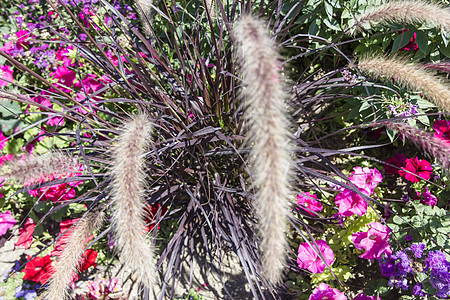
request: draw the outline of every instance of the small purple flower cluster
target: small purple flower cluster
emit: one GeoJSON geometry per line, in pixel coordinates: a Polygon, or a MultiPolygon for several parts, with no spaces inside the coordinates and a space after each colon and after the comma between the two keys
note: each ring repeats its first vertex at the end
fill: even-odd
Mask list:
{"type": "Polygon", "coordinates": [[[37,294],[36,290],[41,286],[39,284],[34,286],[34,287],[30,284],[23,284],[25,285],[19,286],[15,289],[15,296],[18,300],[19,297],[23,297],[26,300],[32,300],[37,299],[37,294]]]}
{"type": "Polygon", "coordinates": [[[392,114],[393,115],[396,117],[407,117],[418,113],[418,109],[417,111],[418,106],[413,104],[407,103],[401,103],[403,104],[396,105],[390,104],[389,107],[392,114]]]}
{"type": "Polygon", "coordinates": [[[430,251],[426,260],[426,269],[431,271],[430,278],[430,282],[433,287],[437,290],[436,296],[440,298],[446,298],[450,296],[450,262],[446,258],[445,254],[440,251],[430,251]]]}
{"type": "Polygon", "coordinates": [[[45,69],[49,67],[50,65],[54,63],[55,57],[55,50],[50,49],[50,50],[39,52],[35,57],[37,58],[34,62],[36,66],[40,69],[45,69]]]}
{"type": "MultiPolygon", "coordinates": [[[[424,256],[425,245],[422,243],[414,243],[407,249],[398,251],[394,254],[389,256],[385,256],[379,259],[379,263],[382,275],[386,277],[390,277],[388,284],[389,286],[403,289],[405,291],[409,289],[409,282],[413,280],[413,275],[423,272],[430,274],[430,285],[437,290],[436,296],[445,299],[450,296],[450,263],[446,258],[445,254],[440,251],[429,251],[427,257],[424,261],[420,261],[424,256]]],[[[412,290],[413,295],[424,297],[426,294],[422,289],[422,283],[416,283],[412,290]]]]}

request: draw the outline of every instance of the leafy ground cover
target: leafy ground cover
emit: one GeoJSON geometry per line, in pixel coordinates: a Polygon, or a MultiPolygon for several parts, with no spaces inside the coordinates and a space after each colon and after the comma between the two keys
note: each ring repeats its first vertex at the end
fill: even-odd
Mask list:
{"type": "MultiPolygon", "coordinates": [[[[142,278],[154,276],[158,299],[200,299],[209,282],[193,283],[193,259],[199,251],[207,254],[211,271],[220,275],[223,254],[233,253],[239,261],[253,299],[447,299],[450,295],[448,172],[450,152],[448,89],[449,25],[450,11],[446,7],[411,1],[393,2],[399,7],[382,7],[383,0],[326,0],[231,3],[214,2],[162,1],[156,3],[92,1],[29,1],[1,1],[0,31],[1,161],[0,235],[5,241],[19,235],[15,248],[28,250],[0,282],[0,299],[37,299],[58,288],[71,299],[126,299],[138,293],[145,300],[153,290],[142,278]],[[277,166],[262,171],[254,166],[287,148],[258,141],[259,131],[252,131],[252,123],[268,128],[265,117],[273,112],[244,101],[263,91],[270,95],[271,87],[286,95],[277,109],[285,112],[292,164],[286,230],[280,243],[287,242],[286,259],[276,256],[282,263],[283,275],[272,281],[267,251],[261,251],[267,238],[260,226],[265,215],[258,212],[262,174],[269,178],[277,166]],[[150,275],[135,272],[139,267],[123,259],[126,251],[118,235],[120,219],[117,202],[128,194],[117,188],[137,168],[137,163],[122,172],[121,165],[134,160],[145,162],[135,189],[128,195],[141,195],[140,209],[134,216],[146,225],[136,229],[134,242],[145,236],[155,257],[150,275]],[[246,51],[260,53],[253,32],[249,36],[251,46],[245,47],[246,37],[235,27],[246,13],[261,19],[272,44],[274,53],[267,67],[264,56],[247,57],[246,51]],[[152,140],[143,153],[128,145],[117,155],[131,117],[144,114],[150,120],[152,140]],[[113,266],[132,271],[128,288],[108,269],[113,266]],[[174,287],[183,275],[190,279],[186,294],[176,294],[174,287]],[[258,158],[258,146],[270,150],[263,159],[258,158]],[[250,73],[244,72],[249,60],[254,62],[250,73]],[[54,282],[61,273],[68,282],[54,282]]],[[[268,208],[284,218],[283,210],[275,210],[278,199],[263,195],[273,202],[268,208]]],[[[137,138],[148,128],[143,127],[128,135],[137,138]]],[[[224,287],[224,297],[232,297],[230,288],[224,287]]]]}

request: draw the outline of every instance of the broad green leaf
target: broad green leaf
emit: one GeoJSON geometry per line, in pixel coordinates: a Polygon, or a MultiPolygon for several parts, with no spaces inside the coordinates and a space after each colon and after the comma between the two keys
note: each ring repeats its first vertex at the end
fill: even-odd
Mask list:
{"type": "Polygon", "coordinates": [[[412,37],[413,37],[414,32],[411,30],[401,33],[394,41],[393,46],[391,52],[392,53],[396,52],[397,51],[401,48],[405,46],[410,42],[412,37]]]}

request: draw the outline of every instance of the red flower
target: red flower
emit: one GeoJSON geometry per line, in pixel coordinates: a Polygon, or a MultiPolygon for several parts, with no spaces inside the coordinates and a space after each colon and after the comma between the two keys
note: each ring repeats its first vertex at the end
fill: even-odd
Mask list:
{"type": "Polygon", "coordinates": [[[394,156],[386,160],[386,164],[387,163],[395,166],[399,168],[397,168],[386,165],[384,165],[384,167],[387,173],[390,174],[395,175],[393,174],[398,174],[400,168],[404,167],[405,165],[406,156],[404,154],[396,153],[394,156]]]}
{"type": "MultiPolygon", "coordinates": [[[[155,225],[155,221],[160,205],[158,204],[150,204],[152,205],[148,205],[145,209],[145,215],[146,227],[144,228],[144,232],[147,232],[153,229],[155,225]]],[[[167,210],[167,207],[163,205],[161,209],[161,216],[165,214],[167,210]]],[[[159,230],[159,225],[158,228],[159,230]]]]}
{"type": "Polygon", "coordinates": [[[437,132],[434,133],[434,137],[450,142],[450,122],[445,120],[436,120],[433,125],[433,129],[437,132]]]}
{"type": "Polygon", "coordinates": [[[80,273],[92,266],[95,267],[96,265],[96,259],[98,254],[95,250],[91,249],[87,249],[84,253],[81,262],[80,260],[80,265],[78,269],[80,273]]]}
{"type": "Polygon", "coordinates": [[[18,247],[16,248],[28,249],[30,246],[33,240],[32,236],[34,232],[36,225],[33,220],[32,218],[28,218],[25,224],[24,223],[24,228],[19,228],[19,233],[20,235],[18,240],[15,244],[15,248],[18,247]]]}
{"type": "MultiPolygon", "coordinates": [[[[36,257],[27,263],[25,268],[21,271],[25,273],[23,279],[38,282],[45,284],[49,279],[55,271],[54,267],[52,266],[52,262],[49,255],[43,257],[36,257]]],[[[31,256],[26,257],[29,259],[31,256]]]]}
{"type": "Polygon", "coordinates": [[[423,179],[428,180],[431,176],[432,172],[432,168],[429,162],[425,160],[420,160],[417,157],[405,160],[406,163],[404,169],[399,170],[399,175],[403,177],[407,180],[413,182],[418,182],[423,179]]]}

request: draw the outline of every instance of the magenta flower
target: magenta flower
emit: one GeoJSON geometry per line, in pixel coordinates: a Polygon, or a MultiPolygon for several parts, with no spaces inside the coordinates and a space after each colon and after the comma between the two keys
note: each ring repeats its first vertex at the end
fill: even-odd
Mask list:
{"type": "Polygon", "coordinates": [[[373,222],[368,224],[369,229],[368,232],[358,232],[352,235],[352,240],[356,248],[361,250],[365,248],[365,252],[359,257],[366,259],[378,259],[384,254],[389,255],[393,253],[389,244],[389,235],[390,229],[378,222],[373,222]]]}
{"type": "Polygon", "coordinates": [[[363,167],[355,167],[354,170],[349,178],[350,181],[360,189],[367,191],[367,194],[371,195],[374,191],[378,184],[378,183],[382,182],[383,178],[380,172],[375,168],[371,169],[367,167],[361,168],[363,167]]]}
{"type": "Polygon", "coordinates": [[[15,219],[14,218],[9,211],[4,212],[6,213],[1,213],[0,216],[0,236],[3,236],[7,231],[9,229],[15,225],[16,223],[15,219]]]}
{"type": "Polygon", "coordinates": [[[399,169],[405,166],[406,162],[406,157],[404,154],[396,153],[394,156],[386,160],[386,164],[387,163],[395,166],[399,168],[397,168],[386,165],[384,165],[384,167],[387,173],[393,175],[398,174],[399,169]]]}
{"type": "MultiPolygon", "coordinates": [[[[345,217],[350,216],[354,214],[361,216],[366,213],[368,204],[360,195],[347,189],[337,195],[335,199],[335,202],[339,209],[338,211],[340,215],[345,217]]],[[[366,191],[361,191],[364,192],[366,191]]]]}
{"type": "Polygon", "coordinates": [[[0,149],[1,151],[4,147],[7,141],[7,137],[4,136],[2,131],[0,131],[0,149]]]}
{"type": "Polygon", "coordinates": [[[407,180],[411,182],[418,182],[423,179],[428,180],[431,176],[432,172],[432,168],[429,162],[425,160],[420,160],[416,157],[408,159],[405,160],[406,163],[404,169],[399,170],[399,175],[403,177],[407,180]]]}
{"type": "Polygon", "coordinates": [[[313,290],[313,292],[309,298],[309,300],[325,300],[323,299],[332,300],[347,300],[347,298],[344,293],[340,292],[338,289],[332,288],[328,285],[324,283],[320,283],[318,287],[313,290]]]}
{"type": "Polygon", "coordinates": [[[362,293],[358,295],[357,296],[357,297],[353,299],[356,300],[381,300],[381,298],[377,296],[368,296],[363,293],[362,293]]]}
{"type": "Polygon", "coordinates": [[[434,137],[450,142],[450,122],[446,120],[436,120],[433,125],[433,129],[437,132],[434,133],[434,137]]]}
{"type": "MultiPolygon", "coordinates": [[[[326,265],[313,249],[308,243],[303,243],[299,245],[298,253],[297,262],[300,268],[307,269],[313,273],[321,273],[325,270],[326,265]]],[[[328,265],[332,264],[334,260],[334,254],[332,250],[325,241],[321,240],[317,240],[316,242],[320,252],[323,256],[328,265]]],[[[313,243],[312,245],[316,250],[318,252],[316,247],[313,243]]]]}
{"type": "Polygon", "coordinates": [[[305,194],[301,194],[297,195],[297,203],[298,203],[300,208],[301,208],[311,215],[316,215],[312,212],[317,212],[322,210],[323,208],[322,204],[319,202],[315,200],[317,200],[317,196],[310,193],[303,193],[305,194]]]}
{"type": "Polygon", "coordinates": [[[13,82],[14,80],[13,75],[12,77],[13,71],[9,65],[0,65],[0,87],[6,86],[10,84],[10,82],[13,82]]]}
{"type": "MultiPolygon", "coordinates": [[[[428,191],[427,187],[425,187],[425,191],[420,195],[420,201],[422,204],[429,205],[433,207],[437,204],[438,200],[437,197],[436,197],[428,191]]],[[[417,195],[419,196],[419,194],[417,191],[417,195]]]]}
{"type": "Polygon", "coordinates": [[[54,75],[54,78],[58,80],[58,82],[70,87],[72,86],[74,81],[76,77],[76,75],[74,71],[67,69],[67,67],[65,66],[60,66],[56,69],[57,70],[49,75],[54,75]]]}

